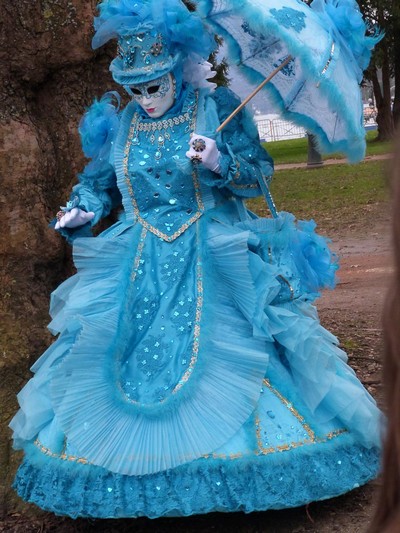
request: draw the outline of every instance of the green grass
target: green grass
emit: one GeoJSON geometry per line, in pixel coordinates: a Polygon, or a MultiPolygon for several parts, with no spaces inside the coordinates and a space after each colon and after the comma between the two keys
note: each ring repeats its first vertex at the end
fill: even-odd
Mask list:
{"type": "Polygon", "coordinates": [[[359,344],[355,339],[349,338],[341,338],[340,343],[340,347],[344,350],[345,350],[347,354],[350,354],[361,348],[359,344]]]}
{"type": "MultiPolygon", "coordinates": [[[[370,215],[374,216],[384,206],[387,199],[386,161],[371,161],[354,165],[340,164],[327,166],[314,169],[299,169],[283,170],[276,173],[271,185],[271,191],[277,206],[278,211],[290,211],[298,217],[307,219],[314,218],[325,229],[340,228],[364,219],[370,215]]],[[[263,198],[258,198],[247,202],[248,207],[259,215],[264,216],[269,214],[263,198]]]]}
{"type": "MultiPolygon", "coordinates": [[[[298,163],[306,163],[308,155],[308,142],[306,138],[287,140],[265,143],[263,144],[274,159],[275,164],[298,163]]],[[[368,156],[379,155],[391,152],[392,150],[392,142],[380,142],[376,141],[377,131],[367,131],[367,146],[366,155],[368,156]]],[[[343,154],[336,153],[324,156],[324,159],[340,159],[344,157],[343,154]]]]}

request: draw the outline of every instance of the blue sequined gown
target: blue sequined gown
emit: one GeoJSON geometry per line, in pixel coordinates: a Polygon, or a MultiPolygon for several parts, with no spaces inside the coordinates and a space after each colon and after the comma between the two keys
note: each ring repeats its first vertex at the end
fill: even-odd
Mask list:
{"type": "MultiPolygon", "coordinates": [[[[124,209],[120,221],[94,239],[87,227],[65,232],[74,243],[75,274],[52,293],[50,329],[59,337],[31,369],[36,373],[19,395],[20,409],[12,422],[15,446],[26,453],[13,484],[22,498],[61,515],[95,517],[179,516],[216,511],[249,511],[290,507],[335,496],[367,482],[378,473],[380,414],[374,402],[348,366],[335,338],[320,325],[313,303],[320,287],[332,285],[335,269],[324,240],[314,233],[313,223],[297,223],[292,215],[283,212],[276,218],[260,219],[245,210],[242,199],[260,195],[260,178],[272,175],[272,160],[260,146],[254,124],[243,111],[216,140],[222,155],[220,176],[192,164],[185,156],[191,131],[211,134],[237,104],[234,94],[222,88],[211,94],[188,87],[172,110],[160,119],[147,119],[133,102],[111,120],[103,146],[94,153],[72,194],[82,208],[95,212],[94,224],[122,199],[124,209]]],[[[92,117],[103,119],[99,104],[86,115],[92,117]]],[[[111,109],[107,98],[103,109],[111,109]]]]}

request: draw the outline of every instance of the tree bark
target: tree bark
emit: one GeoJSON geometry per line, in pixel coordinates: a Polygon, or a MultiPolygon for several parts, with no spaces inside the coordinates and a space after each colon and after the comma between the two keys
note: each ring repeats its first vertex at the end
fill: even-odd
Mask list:
{"type": "MultiPolygon", "coordinates": [[[[394,129],[391,103],[390,84],[391,74],[389,52],[383,41],[377,46],[380,46],[382,57],[381,74],[382,72],[382,89],[380,89],[379,83],[377,75],[376,67],[373,68],[372,79],[377,107],[378,140],[381,141],[392,139],[394,135],[394,129]]],[[[382,29],[385,27],[385,15],[383,6],[379,5],[377,10],[378,18],[378,23],[382,29]]]]}
{"type": "Polygon", "coordinates": [[[393,107],[393,116],[394,124],[396,128],[400,128],[400,7],[395,5],[395,9],[393,14],[394,20],[394,55],[393,59],[394,63],[394,75],[395,87],[393,107]]]}
{"type": "Polygon", "coordinates": [[[0,316],[0,438],[0,515],[22,508],[10,487],[17,460],[17,454],[11,454],[10,435],[7,425],[17,408],[15,396],[30,375],[28,369],[31,363],[44,351],[50,340],[45,328],[48,318],[49,294],[69,272],[68,253],[65,244],[48,225],[61,204],[65,204],[69,191],[84,163],[79,144],[77,126],[85,107],[107,90],[114,88],[107,70],[112,53],[105,51],[95,55],[91,49],[92,23],[97,1],[93,0],[0,0],[2,19],[0,30],[0,171],[2,183],[0,201],[0,316]]]}
{"type": "MultiPolygon", "coordinates": [[[[394,134],[393,120],[390,97],[390,76],[389,79],[389,89],[387,86],[387,81],[383,84],[386,89],[384,92],[382,89],[378,77],[376,66],[374,66],[369,69],[369,77],[372,82],[377,110],[378,135],[377,140],[382,141],[392,139],[394,134]]],[[[382,76],[385,74],[382,68],[382,76]]]]}

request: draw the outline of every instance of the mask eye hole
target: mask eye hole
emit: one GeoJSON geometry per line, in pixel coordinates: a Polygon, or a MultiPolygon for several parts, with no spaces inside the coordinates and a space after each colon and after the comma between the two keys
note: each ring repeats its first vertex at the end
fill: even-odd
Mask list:
{"type": "Polygon", "coordinates": [[[130,87],[130,88],[132,92],[135,96],[142,96],[142,92],[138,89],[134,87],[130,87]]]}
{"type": "Polygon", "coordinates": [[[158,92],[160,88],[160,85],[155,85],[150,87],[149,86],[148,91],[147,89],[148,94],[152,95],[158,92]]]}

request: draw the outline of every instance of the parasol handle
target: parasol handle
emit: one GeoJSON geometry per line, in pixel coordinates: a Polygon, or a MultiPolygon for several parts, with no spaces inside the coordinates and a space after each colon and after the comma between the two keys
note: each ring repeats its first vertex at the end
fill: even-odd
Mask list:
{"type": "Polygon", "coordinates": [[[217,129],[216,132],[218,133],[224,129],[227,124],[240,112],[255,95],[281,70],[294,58],[290,55],[273,71],[272,71],[270,75],[251,93],[232,113],[217,129]]]}

